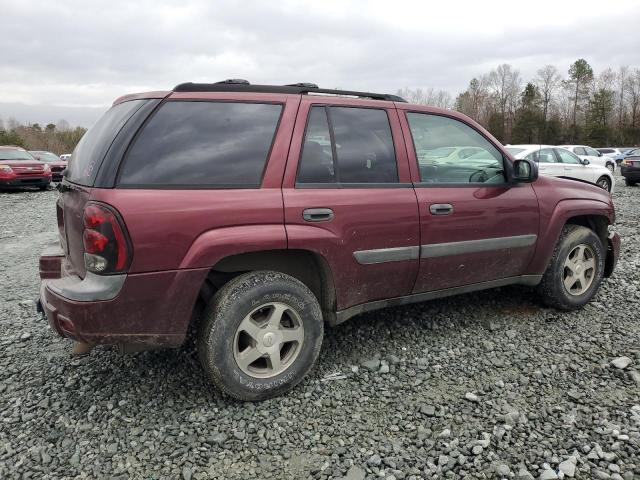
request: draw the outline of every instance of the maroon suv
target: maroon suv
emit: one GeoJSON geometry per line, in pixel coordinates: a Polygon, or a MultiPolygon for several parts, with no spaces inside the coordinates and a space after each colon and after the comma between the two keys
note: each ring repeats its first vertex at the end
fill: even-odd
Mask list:
{"type": "Polygon", "coordinates": [[[320,89],[312,84],[261,87],[240,80],[210,84],[180,84],[173,90],[122,96],[78,144],[62,183],[57,208],[61,247],[53,247],[40,258],[41,304],[50,324],[61,336],[90,344],[117,344],[124,350],[180,346],[194,330],[203,367],[215,385],[233,397],[254,401],[279,394],[295,386],[313,366],[321,348],[324,322],[334,325],[364,311],[512,284],[535,286],[544,303],[565,310],[580,308],[595,295],[603,278],[612,274],[621,242],[613,229],[615,214],[611,196],[601,188],[573,180],[538,176],[535,162],[512,159],[496,139],[474,121],[456,112],[407,103],[394,95],[320,89]],[[470,146],[482,155],[441,157],[442,148],[462,150],[470,146]]]}
{"type": "Polygon", "coordinates": [[[40,161],[33,157],[29,152],[22,148],[17,146],[0,146],[0,189],[9,188],[37,187],[41,190],[46,190],[50,185],[52,178],[52,173],[48,164],[40,161]]]}

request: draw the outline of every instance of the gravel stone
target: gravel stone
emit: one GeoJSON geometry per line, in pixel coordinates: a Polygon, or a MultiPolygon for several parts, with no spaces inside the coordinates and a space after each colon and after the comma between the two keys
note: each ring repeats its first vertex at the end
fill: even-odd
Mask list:
{"type": "Polygon", "coordinates": [[[573,457],[560,463],[558,467],[559,471],[563,472],[564,475],[568,477],[574,477],[575,473],[576,465],[576,461],[573,457]]]}
{"type": "Polygon", "coordinates": [[[632,362],[631,358],[625,356],[621,356],[611,361],[611,364],[618,369],[626,369],[632,362]]]}
{"type": "Polygon", "coordinates": [[[470,392],[466,392],[468,393],[465,393],[465,399],[471,402],[479,402],[479,397],[475,394],[470,392]]]}
{"type": "Polygon", "coordinates": [[[344,480],[364,480],[366,476],[366,472],[363,469],[356,465],[353,465],[348,471],[345,477],[344,476],[344,480]]]}
{"type": "Polygon", "coordinates": [[[120,355],[114,348],[99,346],[83,358],[70,358],[71,342],[57,337],[35,311],[33,301],[38,295],[38,257],[41,250],[57,240],[56,207],[57,191],[0,192],[0,465],[0,478],[99,479],[103,478],[206,479],[288,478],[369,480],[395,477],[399,480],[496,478],[501,464],[510,468],[509,479],[556,478],[631,480],[640,473],[639,328],[636,315],[640,308],[640,252],[632,240],[640,237],[640,187],[626,187],[618,175],[614,198],[617,210],[617,229],[623,237],[621,255],[613,277],[604,280],[594,302],[577,311],[561,312],[541,306],[530,288],[509,287],[365,313],[335,328],[327,327],[318,366],[293,391],[276,399],[252,404],[230,400],[207,384],[192,347],[120,355]],[[609,362],[624,355],[631,361],[622,370],[609,362]],[[466,399],[467,392],[477,396],[478,402],[466,399]]]}
{"type": "Polygon", "coordinates": [[[373,372],[377,371],[380,367],[380,360],[378,359],[373,359],[369,360],[363,361],[361,365],[366,369],[373,372]]]}

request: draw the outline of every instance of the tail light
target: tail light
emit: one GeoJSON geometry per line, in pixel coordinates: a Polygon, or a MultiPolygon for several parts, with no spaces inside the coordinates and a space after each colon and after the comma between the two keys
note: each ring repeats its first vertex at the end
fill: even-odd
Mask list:
{"type": "Polygon", "coordinates": [[[99,274],[112,274],[126,272],[130,266],[132,255],[132,250],[124,224],[115,210],[105,204],[94,202],[88,202],[83,214],[84,229],[83,233],[84,259],[85,267],[88,271],[99,274]]]}

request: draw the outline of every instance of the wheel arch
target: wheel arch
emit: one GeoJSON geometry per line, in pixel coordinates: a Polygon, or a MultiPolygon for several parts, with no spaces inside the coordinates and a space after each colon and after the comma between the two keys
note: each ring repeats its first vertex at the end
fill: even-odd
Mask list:
{"type": "Polygon", "coordinates": [[[331,323],[335,316],[336,306],[336,294],[334,276],[328,262],[320,253],[309,250],[297,249],[268,249],[234,254],[222,258],[211,267],[200,289],[198,300],[201,310],[220,287],[238,275],[251,271],[262,270],[276,271],[292,276],[307,286],[317,298],[322,310],[324,318],[331,323]]]}
{"type": "Polygon", "coordinates": [[[592,230],[598,235],[607,253],[605,268],[605,277],[610,276],[615,262],[611,243],[608,237],[608,227],[615,217],[612,209],[606,203],[598,201],[587,201],[580,199],[566,199],[558,203],[546,222],[548,228],[541,235],[536,253],[526,273],[543,274],[546,270],[563,228],[569,224],[583,226],[592,230]]]}

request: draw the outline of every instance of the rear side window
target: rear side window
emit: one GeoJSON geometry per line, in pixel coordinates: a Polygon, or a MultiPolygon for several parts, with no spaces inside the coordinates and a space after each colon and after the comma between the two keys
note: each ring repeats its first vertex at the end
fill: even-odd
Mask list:
{"type": "Polygon", "coordinates": [[[130,117],[139,109],[146,100],[133,100],[116,105],[106,112],[85,134],[74,150],[68,166],[66,178],[71,182],[87,186],[93,185],[99,167],[114,139],[130,117]]]}
{"type": "Polygon", "coordinates": [[[129,151],[120,174],[119,184],[126,186],[156,186],[177,187],[183,186],[213,188],[247,188],[260,186],[264,168],[274,137],[282,109],[281,105],[269,104],[226,102],[171,101],[164,104],[144,128],[129,151]]]}
{"type": "Polygon", "coordinates": [[[395,153],[390,125],[386,111],[381,109],[342,107],[323,107],[311,107],[309,115],[297,179],[297,183],[342,184],[365,184],[398,183],[398,177],[395,153]]]}

